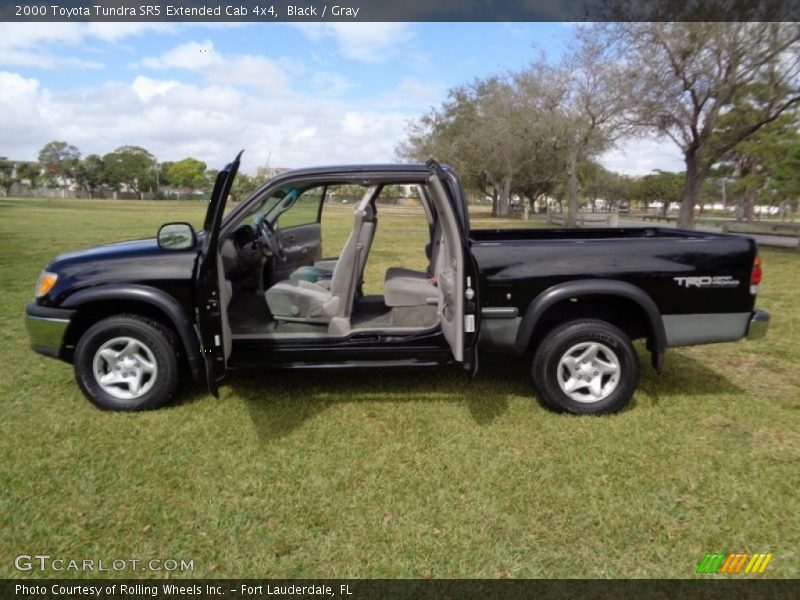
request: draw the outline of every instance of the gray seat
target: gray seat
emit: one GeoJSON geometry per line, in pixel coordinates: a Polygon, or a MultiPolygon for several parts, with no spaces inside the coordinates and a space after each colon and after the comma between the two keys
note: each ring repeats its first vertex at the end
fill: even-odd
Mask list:
{"type": "Polygon", "coordinates": [[[389,307],[403,307],[429,305],[438,305],[441,298],[441,291],[430,279],[424,276],[420,277],[419,272],[409,271],[405,269],[396,269],[390,278],[390,272],[387,272],[387,278],[384,285],[384,303],[389,307]],[[409,275],[398,274],[401,271],[408,271],[409,275]]]}
{"type": "Polygon", "coordinates": [[[431,304],[438,304],[441,298],[441,291],[434,282],[435,278],[432,273],[438,273],[441,269],[439,262],[439,247],[441,243],[441,229],[438,224],[434,228],[432,244],[429,246],[430,272],[422,272],[400,267],[391,267],[386,271],[384,289],[384,303],[390,307],[398,307],[419,306],[431,304]]]}
{"type": "Polygon", "coordinates": [[[355,289],[354,281],[364,248],[361,242],[364,219],[367,215],[366,206],[369,196],[365,194],[365,198],[354,212],[354,228],[347,240],[333,271],[331,279],[317,282],[311,282],[303,280],[284,280],[270,287],[265,293],[267,304],[273,317],[277,320],[327,324],[337,316],[348,317],[355,289]]]}
{"type": "MultiPolygon", "coordinates": [[[[356,284],[362,284],[367,257],[370,251],[377,227],[377,220],[374,205],[368,204],[365,210],[364,220],[359,238],[362,249],[356,274],[356,284]]],[[[313,266],[303,266],[296,269],[291,273],[289,279],[293,281],[305,281],[313,283],[319,283],[325,280],[331,280],[339,259],[329,259],[315,262],[313,266]]]]}

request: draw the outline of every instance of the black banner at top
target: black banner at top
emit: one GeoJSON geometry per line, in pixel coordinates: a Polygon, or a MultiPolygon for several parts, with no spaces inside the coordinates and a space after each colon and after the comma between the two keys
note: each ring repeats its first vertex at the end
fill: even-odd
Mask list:
{"type": "Polygon", "coordinates": [[[786,0],[340,0],[263,0],[0,0],[0,21],[19,22],[144,22],[408,22],[452,22],[635,21],[768,21],[773,22],[800,21],[800,3],[786,0]]]}

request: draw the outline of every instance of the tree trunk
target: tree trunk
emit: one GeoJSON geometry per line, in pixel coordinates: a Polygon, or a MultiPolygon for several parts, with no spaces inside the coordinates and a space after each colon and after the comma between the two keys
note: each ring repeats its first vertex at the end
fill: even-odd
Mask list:
{"type": "Polygon", "coordinates": [[[662,212],[661,216],[666,219],[670,202],[666,199],[662,199],[662,212]]]}
{"type": "Polygon", "coordinates": [[[576,150],[572,149],[569,153],[567,161],[567,197],[568,201],[567,212],[567,216],[565,222],[565,227],[576,227],[577,223],[578,203],[578,189],[577,170],[578,154],[576,150]]]}
{"type": "Polygon", "coordinates": [[[756,197],[755,190],[751,185],[744,189],[743,200],[743,219],[748,222],[753,222],[755,213],[755,203],[756,197]]]}
{"type": "Polygon", "coordinates": [[[491,217],[497,217],[497,209],[498,199],[497,186],[494,182],[490,182],[487,189],[484,189],[484,194],[491,197],[492,204],[491,217]],[[492,190],[489,192],[488,190],[492,190]]]}
{"type": "Polygon", "coordinates": [[[686,176],[677,227],[683,229],[694,229],[694,208],[702,179],[702,175],[699,170],[697,156],[693,151],[689,151],[685,156],[686,170],[686,176]]]}
{"type": "Polygon", "coordinates": [[[502,179],[500,192],[497,203],[497,217],[506,218],[510,217],[510,193],[512,181],[511,176],[507,176],[502,179]]]}

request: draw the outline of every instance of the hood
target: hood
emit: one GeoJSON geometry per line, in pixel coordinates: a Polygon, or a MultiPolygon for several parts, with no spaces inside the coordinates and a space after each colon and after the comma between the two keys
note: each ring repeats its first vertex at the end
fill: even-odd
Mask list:
{"type": "Polygon", "coordinates": [[[50,268],[56,269],[78,263],[90,262],[99,260],[118,259],[126,259],[163,254],[167,252],[159,248],[156,238],[151,238],[99,245],[65,253],[58,256],[50,263],[50,268]]]}
{"type": "Polygon", "coordinates": [[[84,288],[102,285],[151,285],[163,290],[170,290],[191,285],[198,247],[182,251],[164,250],[159,247],[156,239],[142,239],[130,241],[100,245],[59,255],[45,269],[58,275],[57,282],[51,291],[40,303],[58,305],[68,296],[84,288]]]}

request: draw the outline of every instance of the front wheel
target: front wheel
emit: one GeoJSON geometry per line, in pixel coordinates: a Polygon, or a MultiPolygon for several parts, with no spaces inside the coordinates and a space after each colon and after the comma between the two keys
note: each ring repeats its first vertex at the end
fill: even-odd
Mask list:
{"type": "Polygon", "coordinates": [[[159,323],[134,315],[124,315],[101,320],[89,328],[81,337],[76,347],[74,358],[74,369],[78,385],[89,400],[100,408],[121,411],[130,411],[150,409],[162,406],[168,402],[177,385],[179,372],[174,334],[159,323]]]}
{"type": "Polygon", "coordinates": [[[629,402],[638,384],[639,376],[638,357],[628,337],[618,328],[605,321],[586,319],[566,323],[557,327],[548,334],[539,346],[534,356],[532,374],[535,386],[545,404],[556,410],[580,414],[605,414],[619,411],[629,402]]]}

